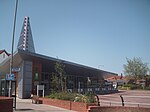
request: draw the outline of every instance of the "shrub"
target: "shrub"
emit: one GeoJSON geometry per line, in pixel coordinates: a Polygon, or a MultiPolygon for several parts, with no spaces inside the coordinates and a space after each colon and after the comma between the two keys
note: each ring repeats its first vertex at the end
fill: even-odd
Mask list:
{"type": "Polygon", "coordinates": [[[57,93],[52,93],[48,96],[45,97],[49,98],[54,99],[67,100],[74,101],[74,99],[76,95],[75,93],[70,93],[61,92],[57,93]]]}
{"type": "Polygon", "coordinates": [[[81,94],[77,94],[74,100],[74,102],[82,102],[86,103],[87,101],[87,97],[86,96],[81,94]]]}
{"type": "Polygon", "coordinates": [[[88,98],[88,103],[95,103],[96,101],[95,95],[91,93],[87,93],[85,94],[88,98]]]}
{"type": "Polygon", "coordinates": [[[143,89],[147,90],[150,90],[150,87],[146,87],[143,89]]]}
{"type": "Polygon", "coordinates": [[[143,89],[144,88],[140,85],[130,84],[126,84],[122,87],[127,88],[131,90],[139,89],[143,89]]]}
{"type": "Polygon", "coordinates": [[[118,89],[123,90],[129,90],[131,88],[123,86],[118,86],[118,89]]]}
{"type": "Polygon", "coordinates": [[[75,98],[74,102],[78,102],[91,103],[95,103],[96,102],[95,95],[94,94],[86,93],[87,94],[82,95],[84,94],[77,94],[75,98]]]}
{"type": "Polygon", "coordinates": [[[84,94],[72,93],[58,92],[60,93],[52,93],[48,96],[46,96],[47,98],[56,99],[63,100],[67,100],[77,102],[92,103],[96,102],[95,95],[88,93],[84,94]]]}

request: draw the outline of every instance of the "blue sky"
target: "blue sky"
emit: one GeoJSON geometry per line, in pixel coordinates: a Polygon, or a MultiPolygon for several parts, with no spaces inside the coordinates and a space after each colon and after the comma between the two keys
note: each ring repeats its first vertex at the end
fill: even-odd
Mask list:
{"type": "MultiPolygon", "coordinates": [[[[35,47],[36,52],[42,54],[53,57],[58,57],[58,58],[92,67],[97,68],[108,71],[114,72],[119,74],[123,72],[123,64],[126,64],[126,58],[141,57],[144,62],[150,63],[150,0],[19,0],[17,18],[15,37],[15,50],[17,45],[23,22],[24,16],[29,16],[35,47]]],[[[0,49],[5,49],[9,52],[11,52],[11,44],[13,23],[13,19],[15,4],[15,0],[0,0],[0,49]]]]}

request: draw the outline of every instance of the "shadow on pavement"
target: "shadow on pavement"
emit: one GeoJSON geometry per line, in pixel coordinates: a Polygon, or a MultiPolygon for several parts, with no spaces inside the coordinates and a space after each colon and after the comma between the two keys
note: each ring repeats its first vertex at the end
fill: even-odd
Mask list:
{"type": "Polygon", "coordinates": [[[34,109],[17,109],[14,111],[29,111],[34,109]]]}

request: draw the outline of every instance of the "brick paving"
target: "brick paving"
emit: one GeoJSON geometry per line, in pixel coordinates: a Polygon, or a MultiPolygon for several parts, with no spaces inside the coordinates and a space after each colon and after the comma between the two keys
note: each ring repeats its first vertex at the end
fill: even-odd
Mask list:
{"type": "Polygon", "coordinates": [[[150,108],[150,91],[134,90],[129,90],[125,91],[120,91],[119,93],[104,95],[99,95],[100,102],[101,106],[121,106],[122,104],[120,96],[121,94],[122,96],[123,97],[125,106],[136,107],[143,107],[150,108]]]}
{"type": "Polygon", "coordinates": [[[18,99],[17,97],[17,101],[16,110],[12,111],[15,112],[76,112],[74,111],[68,110],[61,108],[53,106],[46,105],[42,104],[32,104],[31,99],[18,99]]]}

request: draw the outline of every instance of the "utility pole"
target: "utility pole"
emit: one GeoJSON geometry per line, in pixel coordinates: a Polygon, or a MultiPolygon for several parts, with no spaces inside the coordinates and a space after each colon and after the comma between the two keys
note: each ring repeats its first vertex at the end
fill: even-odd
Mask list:
{"type": "MultiPolygon", "coordinates": [[[[14,21],[13,26],[12,39],[12,47],[11,54],[10,67],[10,76],[12,74],[13,62],[13,56],[14,42],[15,30],[16,22],[17,8],[18,4],[18,0],[16,0],[15,10],[14,15],[14,21]]],[[[11,97],[11,90],[12,82],[10,79],[9,84],[9,97],[11,97]]]]}

